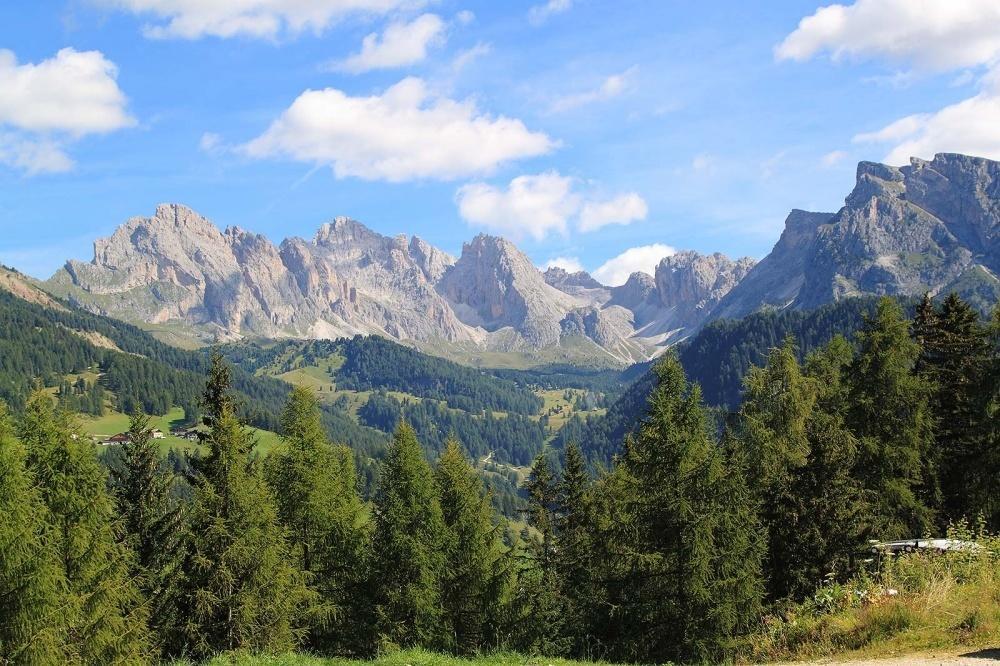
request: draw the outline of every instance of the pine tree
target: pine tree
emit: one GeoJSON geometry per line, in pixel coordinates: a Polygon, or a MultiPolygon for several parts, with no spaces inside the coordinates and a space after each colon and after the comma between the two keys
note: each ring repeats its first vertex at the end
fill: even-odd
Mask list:
{"type": "Polygon", "coordinates": [[[630,659],[658,661],[711,659],[719,656],[723,645],[737,634],[746,631],[760,610],[762,544],[759,525],[747,507],[753,507],[740,469],[725,469],[722,448],[712,441],[698,386],[688,385],[676,356],[668,354],[653,367],[658,382],[649,398],[648,411],[636,437],[629,439],[621,464],[623,479],[617,528],[610,535],[617,550],[617,575],[624,580],[623,626],[627,632],[621,643],[630,659]]]}
{"type": "Polygon", "coordinates": [[[484,489],[482,481],[465,456],[457,440],[452,437],[448,439],[436,466],[435,475],[445,530],[445,562],[441,582],[441,599],[449,649],[459,654],[471,655],[497,645],[497,630],[503,604],[505,555],[503,545],[498,538],[499,526],[495,519],[490,496],[484,489]]]}
{"type": "Polygon", "coordinates": [[[983,374],[988,366],[989,344],[987,329],[981,324],[977,311],[952,292],[943,302],[939,310],[927,307],[926,302],[921,305],[913,324],[914,335],[921,347],[916,370],[933,386],[931,405],[934,415],[934,432],[935,446],[933,458],[941,493],[942,521],[973,517],[979,509],[976,499],[993,480],[983,478],[978,463],[984,454],[981,436],[981,419],[983,415],[983,374]]]}
{"type": "Polygon", "coordinates": [[[983,444],[983,457],[979,464],[983,478],[992,479],[993,483],[982,489],[977,502],[990,528],[996,530],[1000,525],[1000,486],[995,480],[1000,477],[1000,304],[994,309],[988,330],[990,350],[985,373],[982,408],[980,438],[983,444]]]}
{"type": "Polygon", "coordinates": [[[521,535],[525,545],[518,554],[522,565],[518,574],[519,580],[518,613],[522,619],[517,641],[519,649],[532,653],[556,656],[567,654],[570,645],[563,632],[565,619],[561,584],[555,564],[555,514],[558,498],[558,487],[545,451],[536,457],[530,474],[524,485],[528,501],[526,512],[528,523],[535,533],[526,528],[521,535]]]}
{"type": "Polygon", "coordinates": [[[54,546],[67,586],[65,626],[71,641],[70,649],[81,662],[92,664],[129,663],[146,661],[149,655],[149,635],[147,625],[147,610],[138,588],[130,577],[131,553],[118,539],[113,501],[106,489],[107,478],[89,441],[75,433],[66,415],[54,411],[50,395],[40,391],[29,401],[20,429],[20,436],[27,446],[29,467],[39,485],[50,524],[57,537],[54,546]]]}
{"type": "Polygon", "coordinates": [[[220,356],[214,355],[204,400],[205,421],[211,428],[204,442],[211,448],[207,457],[195,461],[194,499],[190,509],[187,530],[182,543],[182,558],[171,591],[171,612],[168,651],[203,657],[222,651],[241,649],[281,652],[295,647],[302,633],[298,620],[308,597],[299,572],[292,563],[273,497],[251,455],[253,436],[238,419],[230,392],[230,371],[220,356]]]}
{"type": "Polygon", "coordinates": [[[0,664],[42,665],[65,662],[68,658],[62,608],[66,601],[66,582],[56,558],[55,535],[46,528],[45,508],[26,466],[24,448],[14,437],[5,406],[0,402],[0,514],[3,518],[0,522],[0,664]]]}
{"type": "Polygon", "coordinates": [[[591,482],[583,455],[578,446],[571,444],[566,447],[563,475],[557,486],[557,510],[555,520],[555,533],[558,546],[554,562],[563,598],[563,625],[571,655],[590,658],[596,646],[591,644],[591,638],[599,621],[598,609],[602,602],[597,572],[596,547],[597,534],[592,506],[591,482]]]}
{"type": "Polygon", "coordinates": [[[860,442],[855,474],[874,497],[875,538],[886,539],[922,536],[930,529],[934,519],[927,503],[933,501],[934,489],[928,486],[928,474],[924,464],[931,454],[932,424],[929,402],[931,387],[926,380],[914,373],[920,347],[910,338],[907,322],[898,303],[886,297],[879,300],[874,315],[868,319],[857,335],[858,350],[850,369],[850,382],[848,426],[860,442]]]}
{"type": "Polygon", "coordinates": [[[373,577],[377,638],[381,646],[420,647],[439,648],[445,641],[442,634],[441,579],[444,562],[444,523],[431,468],[425,460],[413,429],[405,423],[401,423],[395,433],[386,458],[383,463],[375,500],[375,529],[373,545],[373,577]]]}
{"type": "Polygon", "coordinates": [[[272,453],[266,463],[266,476],[276,496],[279,518],[287,530],[292,551],[318,601],[311,611],[310,646],[340,652],[356,650],[359,644],[356,626],[360,612],[360,587],[364,580],[369,532],[365,509],[357,490],[357,480],[352,453],[344,447],[334,447],[328,442],[321,420],[319,404],[314,394],[307,388],[297,387],[292,390],[282,417],[284,447],[272,453]]]}
{"type": "Polygon", "coordinates": [[[174,479],[171,472],[162,468],[157,444],[152,436],[149,417],[137,412],[130,418],[129,439],[121,445],[121,460],[118,482],[115,486],[118,511],[123,523],[125,539],[133,554],[133,575],[154,610],[152,621],[154,626],[160,614],[159,602],[163,591],[163,574],[171,555],[175,552],[180,531],[180,512],[171,496],[174,479]]]}

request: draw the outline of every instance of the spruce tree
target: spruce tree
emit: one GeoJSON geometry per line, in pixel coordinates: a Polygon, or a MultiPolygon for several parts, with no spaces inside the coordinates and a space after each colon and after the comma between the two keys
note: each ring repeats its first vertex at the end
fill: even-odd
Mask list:
{"type": "Polygon", "coordinates": [[[253,436],[238,419],[230,388],[230,371],[220,356],[214,355],[204,401],[205,421],[211,429],[204,441],[211,449],[206,457],[195,461],[194,499],[189,512],[187,530],[182,543],[182,557],[171,591],[171,624],[167,648],[173,653],[205,657],[217,652],[240,649],[279,652],[293,648],[301,637],[300,616],[308,597],[299,572],[292,563],[273,497],[251,455],[253,436]]]}
{"type": "Polygon", "coordinates": [[[375,499],[375,529],[373,543],[372,585],[375,595],[376,638],[380,646],[438,648],[445,643],[442,628],[441,581],[444,564],[444,524],[432,470],[424,458],[415,433],[407,423],[401,423],[395,433],[382,467],[375,499]]]}
{"type": "Polygon", "coordinates": [[[678,359],[669,353],[653,367],[658,382],[649,398],[647,414],[636,437],[628,439],[621,465],[623,476],[617,526],[610,536],[617,551],[616,575],[626,581],[622,610],[625,634],[621,646],[628,651],[622,656],[643,661],[718,659],[723,646],[736,635],[747,630],[760,611],[762,545],[760,527],[748,506],[752,508],[741,469],[725,469],[722,449],[711,437],[698,386],[688,385],[678,359]]]}
{"type": "Polygon", "coordinates": [[[974,517],[979,508],[977,498],[994,479],[983,479],[978,462],[984,454],[981,425],[983,415],[984,373],[988,366],[989,344],[987,329],[980,322],[978,312],[952,292],[942,303],[940,309],[928,308],[925,298],[914,319],[913,333],[921,347],[916,370],[933,386],[931,405],[934,416],[934,441],[933,461],[941,494],[942,522],[974,517]]]}
{"type": "Polygon", "coordinates": [[[591,481],[582,452],[576,444],[569,444],[566,449],[563,473],[557,487],[557,510],[555,520],[556,543],[555,566],[563,599],[563,625],[570,653],[575,656],[590,657],[596,647],[590,642],[599,621],[598,609],[602,604],[597,571],[596,546],[597,535],[591,493],[591,481]]]}
{"type": "Polygon", "coordinates": [[[485,491],[482,481],[467,459],[456,439],[450,436],[436,466],[435,476],[445,529],[445,561],[441,582],[441,601],[448,648],[458,654],[473,655],[488,647],[496,647],[498,623],[502,615],[504,584],[505,554],[503,545],[498,538],[499,528],[492,508],[490,495],[485,491]]]}
{"type": "Polygon", "coordinates": [[[282,416],[283,447],[272,453],[266,461],[266,477],[276,496],[279,518],[287,530],[291,549],[317,601],[312,610],[308,642],[312,647],[341,652],[358,649],[356,625],[363,610],[360,604],[361,586],[364,580],[369,532],[365,507],[357,491],[357,478],[352,454],[346,447],[330,445],[322,425],[319,404],[314,394],[307,388],[297,387],[292,390],[282,416]]]}
{"type": "Polygon", "coordinates": [[[0,517],[0,603],[0,663],[38,665],[59,663],[67,660],[65,624],[62,608],[66,601],[66,582],[56,557],[55,535],[46,527],[45,508],[25,463],[26,454],[21,443],[15,439],[5,405],[0,401],[0,517]]]}
{"type": "Polygon", "coordinates": [[[914,373],[920,349],[909,335],[908,324],[898,303],[887,296],[879,300],[874,314],[868,318],[857,335],[858,352],[850,368],[850,381],[848,426],[859,442],[856,473],[874,500],[875,539],[922,537],[933,525],[932,511],[928,506],[936,495],[924,463],[932,454],[932,421],[929,403],[931,387],[927,380],[914,373]]]}
{"type": "Polygon", "coordinates": [[[65,626],[75,658],[89,664],[133,663],[147,661],[150,652],[147,610],[138,588],[130,576],[131,552],[119,541],[114,504],[107,490],[107,474],[98,462],[95,451],[88,439],[76,433],[66,415],[55,411],[49,394],[38,392],[30,399],[20,426],[20,436],[28,450],[28,463],[47,509],[44,513],[56,537],[53,545],[66,583],[65,626]]]}
{"type": "Polygon", "coordinates": [[[989,327],[989,352],[984,382],[980,438],[983,444],[983,457],[979,464],[983,478],[992,479],[993,483],[983,488],[978,499],[978,504],[991,529],[996,530],[1000,527],[1000,485],[995,482],[1000,476],[1000,304],[993,311],[989,327]]]}
{"type": "Polygon", "coordinates": [[[568,653],[569,643],[564,635],[564,601],[558,572],[555,565],[555,515],[558,499],[558,487],[546,453],[537,456],[524,486],[528,502],[526,513],[529,526],[521,533],[524,545],[520,553],[518,612],[522,619],[517,641],[520,650],[557,657],[568,653]]]}
{"type": "Polygon", "coordinates": [[[158,446],[152,435],[149,416],[136,412],[131,418],[127,441],[122,444],[118,479],[114,487],[119,515],[123,524],[125,540],[132,552],[133,574],[153,610],[151,622],[155,627],[162,610],[159,606],[163,592],[165,570],[170,563],[170,558],[176,551],[180,530],[180,510],[171,495],[174,480],[172,472],[162,467],[158,446]]]}

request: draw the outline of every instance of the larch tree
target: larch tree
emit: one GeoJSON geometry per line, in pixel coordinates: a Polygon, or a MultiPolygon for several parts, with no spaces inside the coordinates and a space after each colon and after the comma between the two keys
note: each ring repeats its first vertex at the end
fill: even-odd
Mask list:
{"type": "Polygon", "coordinates": [[[43,665],[64,662],[69,658],[63,608],[66,601],[66,581],[56,556],[56,536],[47,525],[45,514],[47,510],[26,465],[26,455],[23,445],[16,439],[4,404],[0,402],[0,514],[3,518],[0,522],[0,663],[9,664],[43,665]]]}
{"type": "Polygon", "coordinates": [[[66,583],[65,626],[74,658],[90,664],[131,663],[148,661],[151,652],[147,607],[131,574],[131,552],[119,539],[114,502],[107,489],[107,473],[100,465],[91,442],[77,433],[66,415],[54,409],[51,396],[39,391],[30,400],[20,427],[20,436],[28,451],[28,465],[40,489],[46,516],[56,536],[53,546],[66,583]]]}
{"type": "Polygon", "coordinates": [[[380,647],[440,647],[446,642],[442,630],[441,579],[444,565],[445,527],[432,469],[425,459],[415,433],[409,425],[401,422],[395,433],[382,467],[374,503],[375,525],[373,540],[372,588],[374,592],[376,637],[380,647]]]}
{"type": "Polygon", "coordinates": [[[633,659],[658,661],[671,660],[701,660],[718,658],[724,645],[735,636],[747,630],[760,610],[762,534],[740,469],[726,469],[723,450],[711,437],[698,386],[688,385],[677,357],[669,353],[654,366],[657,383],[649,398],[647,415],[635,437],[629,439],[620,465],[625,478],[619,500],[619,522],[610,537],[617,552],[617,575],[625,586],[621,645],[633,659]]]}
{"type": "Polygon", "coordinates": [[[276,496],[279,518],[287,530],[292,552],[317,602],[310,611],[309,646],[328,650],[349,651],[356,648],[358,638],[352,625],[361,613],[359,589],[364,580],[369,532],[366,510],[357,490],[357,479],[352,453],[344,447],[331,445],[322,424],[319,404],[314,394],[306,387],[294,387],[282,415],[283,446],[269,456],[265,466],[266,477],[276,496]]]}
{"type": "Polygon", "coordinates": [[[458,441],[452,437],[448,439],[435,469],[435,476],[445,529],[445,560],[441,581],[441,599],[448,649],[459,654],[471,655],[497,645],[497,632],[505,599],[505,549],[499,538],[500,526],[494,516],[490,495],[486,492],[481,479],[463,452],[458,441]]]}
{"type": "Polygon", "coordinates": [[[877,532],[872,538],[885,539],[923,536],[933,526],[933,515],[929,506],[935,493],[929,482],[925,462],[932,454],[933,422],[929,403],[932,387],[928,381],[914,372],[921,348],[910,336],[908,323],[899,304],[890,298],[880,299],[872,316],[868,318],[856,337],[858,351],[850,367],[849,407],[847,425],[859,441],[856,474],[873,498],[874,519],[877,532]]]}

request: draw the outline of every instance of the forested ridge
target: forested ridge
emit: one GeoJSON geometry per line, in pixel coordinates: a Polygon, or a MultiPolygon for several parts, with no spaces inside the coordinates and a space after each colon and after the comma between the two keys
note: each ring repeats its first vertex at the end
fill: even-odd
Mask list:
{"type": "MultiPolygon", "coordinates": [[[[786,337],[791,336],[796,340],[795,352],[800,360],[838,335],[848,336],[861,327],[865,316],[872,312],[878,300],[872,297],[846,299],[811,311],[786,310],[755,313],[739,320],[722,320],[711,323],[690,339],[678,345],[676,353],[689,378],[700,385],[704,401],[717,412],[717,419],[724,420],[726,415],[739,407],[745,387],[744,379],[751,368],[765,364],[771,349],[781,345],[786,337]]],[[[587,418],[575,415],[556,436],[556,446],[576,441],[593,465],[607,465],[619,451],[625,436],[637,427],[655,379],[647,364],[637,364],[622,374],[631,380],[605,414],[587,418]]],[[[901,303],[909,310],[915,307],[916,301],[909,299],[901,303]]]]}
{"type": "Polygon", "coordinates": [[[789,335],[745,376],[742,404],[721,430],[712,424],[704,398],[672,352],[657,362],[643,415],[609,468],[595,477],[578,447],[568,443],[559,472],[540,454],[524,486],[526,527],[516,530],[498,516],[462,442],[451,438],[431,463],[411,426],[400,423],[382,463],[371,502],[361,499],[352,453],[329,442],[316,395],[302,386],[291,390],[280,420],[284,446],[263,461],[252,453],[252,436],[237,414],[232,368],[218,355],[212,359],[200,404],[209,452],[192,460],[185,479],[192,492],[179,495],[171,469],[160,464],[143,415],[133,417],[130,440],[108,477],[89,442],[74,436],[74,423],[48,393],[37,392],[15,418],[0,414],[0,546],[0,597],[15,600],[0,607],[0,660],[22,663],[139,663],[182,656],[198,659],[233,650],[275,654],[298,648],[318,653],[365,656],[389,649],[419,647],[466,656],[498,650],[636,663],[720,661],[733,656],[760,627],[763,616],[866,571],[869,541],[935,535],[969,518],[987,531],[1000,528],[1000,419],[1000,309],[988,322],[955,296],[936,304],[925,298],[911,318],[890,298],[878,300],[851,337],[838,336],[803,356],[789,335]]]}

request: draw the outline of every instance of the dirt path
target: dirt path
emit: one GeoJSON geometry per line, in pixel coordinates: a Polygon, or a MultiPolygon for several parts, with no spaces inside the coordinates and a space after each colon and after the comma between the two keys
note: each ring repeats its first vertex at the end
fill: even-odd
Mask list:
{"type": "Polygon", "coordinates": [[[987,666],[991,664],[1000,664],[1000,649],[990,649],[963,652],[958,654],[932,653],[902,657],[890,657],[878,659],[873,659],[842,661],[829,660],[810,662],[798,662],[796,666],[801,666],[806,663],[811,664],[828,664],[832,666],[987,666]]]}

